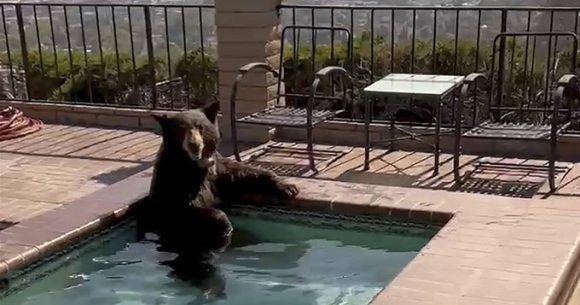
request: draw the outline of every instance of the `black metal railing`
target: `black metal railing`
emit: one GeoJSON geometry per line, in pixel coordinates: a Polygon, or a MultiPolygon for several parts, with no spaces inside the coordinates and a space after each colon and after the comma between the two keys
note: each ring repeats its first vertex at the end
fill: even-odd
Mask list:
{"type": "MultiPolygon", "coordinates": [[[[429,73],[466,75],[472,72],[489,72],[491,62],[493,37],[502,32],[522,32],[537,31],[578,33],[580,7],[482,7],[364,6],[281,5],[281,17],[284,25],[321,25],[346,27],[354,34],[352,64],[359,89],[350,111],[342,118],[360,120],[364,113],[360,92],[363,87],[391,72],[408,73],[429,73]]],[[[544,90],[552,87],[546,82],[555,82],[561,72],[577,68],[568,66],[572,41],[564,39],[516,38],[502,39],[500,46],[499,64],[505,80],[504,89],[507,95],[497,107],[536,108],[540,96],[544,96],[544,90]],[[551,56],[546,56],[546,52],[551,52],[551,56]]],[[[301,83],[304,74],[290,73],[296,65],[309,65],[309,51],[312,47],[312,41],[316,43],[317,59],[316,66],[326,66],[346,57],[344,45],[347,41],[342,37],[300,33],[300,37],[290,37],[286,44],[297,50],[284,58],[286,83],[301,83]]],[[[373,117],[377,120],[388,120],[397,115],[391,109],[400,109],[400,103],[408,103],[411,111],[421,107],[421,101],[408,99],[374,104],[373,117]]],[[[451,124],[453,107],[450,102],[445,109],[444,123],[451,124]]],[[[467,121],[475,121],[477,102],[474,100],[471,113],[466,108],[467,121]]],[[[414,113],[413,118],[421,122],[420,109],[414,113]]],[[[482,95],[481,102],[487,98],[482,95]]]]}
{"type": "Polygon", "coordinates": [[[3,80],[0,98],[7,99],[131,107],[164,108],[183,108],[215,98],[217,91],[217,66],[215,53],[214,9],[212,5],[161,5],[41,3],[37,4],[3,3],[0,7],[1,26],[0,39],[0,76],[3,80]]]}
{"type": "MultiPolygon", "coordinates": [[[[170,108],[188,107],[216,97],[218,88],[215,42],[214,9],[212,5],[186,5],[33,3],[0,3],[0,75],[1,83],[0,98],[7,99],[129,107],[170,108]]],[[[305,91],[311,82],[307,73],[301,71],[311,70],[312,51],[308,49],[314,40],[316,65],[321,67],[336,64],[351,66],[358,89],[391,72],[454,74],[488,71],[491,60],[491,42],[498,33],[508,31],[566,31],[578,33],[580,7],[474,7],[370,6],[359,4],[353,6],[281,5],[280,10],[283,25],[308,25],[346,27],[353,33],[351,58],[346,55],[346,38],[338,34],[310,34],[300,31],[300,38],[290,35],[285,44],[289,49],[284,55],[285,80],[287,84],[305,84],[305,91]]],[[[501,41],[508,51],[499,55],[509,97],[502,99],[506,107],[518,107],[522,103],[534,108],[535,100],[543,100],[546,79],[555,79],[559,73],[570,68],[563,65],[569,49],[569,41],[547,41],[514,38],[501,41]],[[547,50],[553,53],[550,62],[538,60],[547,50]],[[551,68],[550,77],[545,77],[546,66],[551,68]]],[[[359,90],[355,90],[354,97],[342,118],[360,120],[364,112],[359,90]]],[[[379,119],[390,116],[390,103],[377,103],[373,109],[374,116],[379,119]]],[[[399,101],[413,107],[421,101],[399,101]]]]}

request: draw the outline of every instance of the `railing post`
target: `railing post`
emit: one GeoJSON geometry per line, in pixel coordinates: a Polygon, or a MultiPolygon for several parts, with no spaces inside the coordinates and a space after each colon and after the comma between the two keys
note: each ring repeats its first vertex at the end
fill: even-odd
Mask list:
{"type": "Polygon", "coordinates": [[[21,4],[15,4],[16,13],[19,36],[21,48],[22,61],[24,68],[25,81],[26,89],[26,100],[30,100],[29,76],[29,61],[27,44],[22,11],[22,7],[21,4]]]}
{"type": "MultiPolygon", "coordinates": [[[[501,36],[499,46],[499,53],[498,72],[497,87],[496,106],[501,107],[503,103],[504,74],[505,65],[506,45],[506,38],[501,36]]],[[[501,33],[506,32],[507,28],[507,20],[508,10],[504,9],[501,12],[501,33]]],[[[498,118],[502,115],[499,110],[493,112],[494,118],[498,118]]]]}
{"type": "Polygon", "coordinates": [[[153,46],[153,39],[151,18],[150,7],[148,6],[143,6],[144,10],[145,26],[146,35],[146,39],[148,58],[150,82],[151,96],[153,109],[157,109],[157,92],[155,76],[155,60],[153,46]]]}

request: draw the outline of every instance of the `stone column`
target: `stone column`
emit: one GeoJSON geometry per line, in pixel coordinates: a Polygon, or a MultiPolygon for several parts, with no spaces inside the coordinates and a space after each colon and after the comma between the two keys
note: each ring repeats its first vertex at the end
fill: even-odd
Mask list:
{"type": "MultiPolygon", "coordinates": [[[[247,63],[256,62],[266,62],[278,69],[280,58],[280,40],[281,28],[278,10],[281,0],[215,0],[216,15],[215,20],[217,30],[220,104],[223,116],[220,122],[220,128],[225,139],[230,139],[230,102],[231,88],[240,68],[247,63]]],[[[258,111],[275,102],[277,86],[277,80],[273,76],[262,71],[247,75],[239,86],[236,112],[238,116],[258,111]]],[[[264,141],[269,138],[267,128],[244,125],[238,125],[238,138],[242,141],[264,141]]]]}

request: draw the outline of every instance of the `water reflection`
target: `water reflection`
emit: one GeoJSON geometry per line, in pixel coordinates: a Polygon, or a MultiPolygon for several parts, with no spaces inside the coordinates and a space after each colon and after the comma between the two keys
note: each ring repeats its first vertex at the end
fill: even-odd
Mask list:
{"type": "Polygon", "coordinates": [[[299,305],[366,304],[414,257],[419,249],[428,241],[429,237],[394,234],[300,225],[279,220],[269,221],[254,218],[232,217],[235,229],[231,244],[225,252],[209,254],[203,251],[197,256],[186,256],[157,250],[159,246],[154,235],[146,236],[147,240],[136,242],[135,237],[136,231],[133,226],[115,230],[109,235],[67,255],[61,260],[44,265],[43,270],[36,270],[31,276],[34,280],[8,297],[0,300],[1,305],[40,305],[53,304],[66,305],[135,304],[200,305],[204,304],[241,305],[269,304],[284,305],[299,305]]]}

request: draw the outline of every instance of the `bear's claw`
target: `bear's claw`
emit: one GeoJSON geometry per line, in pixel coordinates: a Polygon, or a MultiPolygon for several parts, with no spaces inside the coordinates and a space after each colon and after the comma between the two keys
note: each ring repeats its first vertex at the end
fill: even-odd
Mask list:
{"type": "Polygon", "coordinates": [[[293,184],[291,184],[279,183],[279,189],[281,192],[280,196],[284,199],[292,199],[296,197],[299,193],[299,191],[297,187],[293,184]]]}

